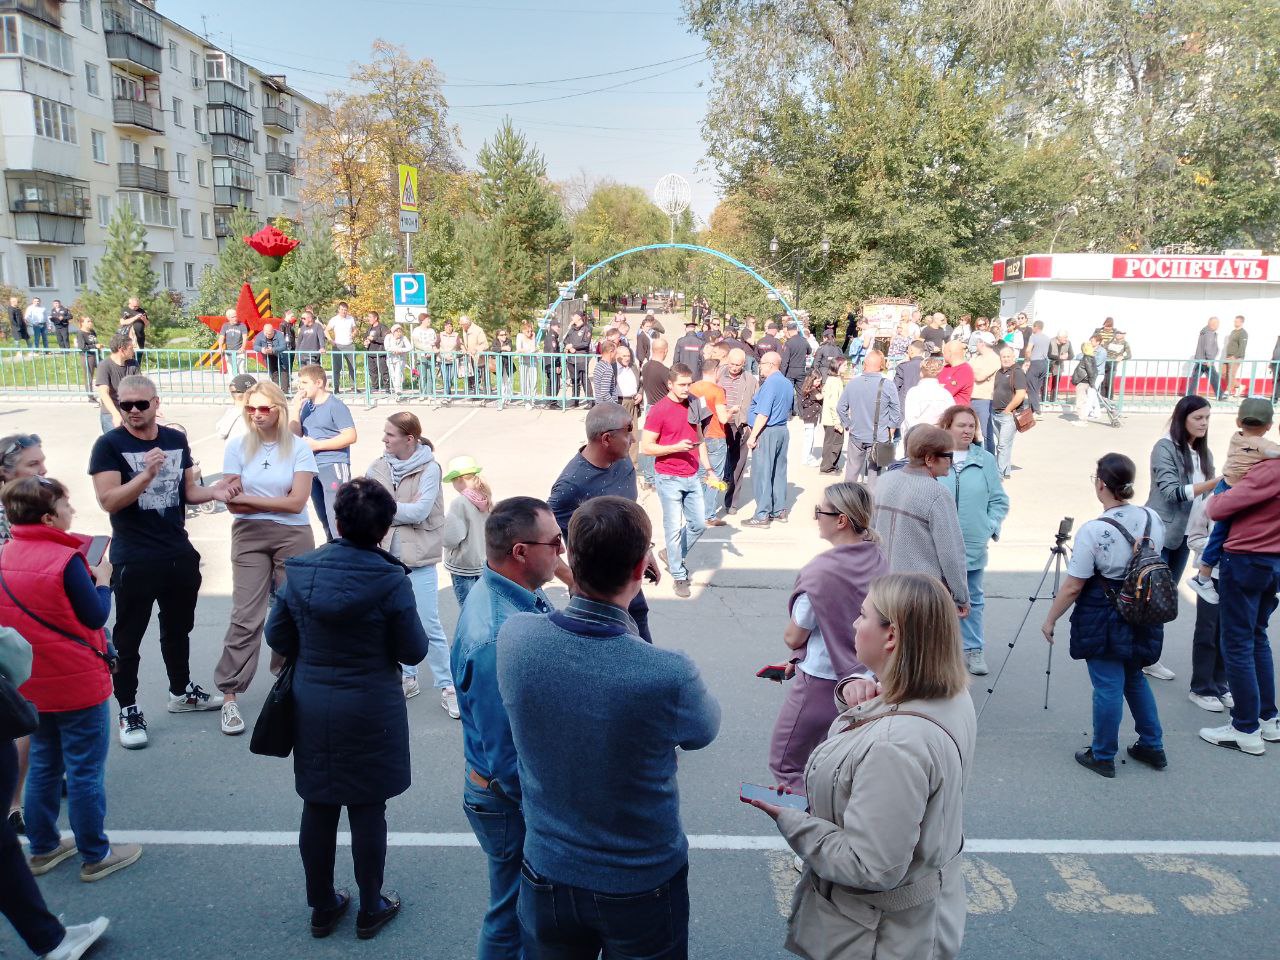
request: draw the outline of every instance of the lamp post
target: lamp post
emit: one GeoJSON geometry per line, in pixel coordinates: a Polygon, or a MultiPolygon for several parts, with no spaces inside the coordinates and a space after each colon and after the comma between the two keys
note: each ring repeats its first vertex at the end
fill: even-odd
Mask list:
{"type": "MultiPolygon", "coordinates": [[[[790,260],[794,271],[794,308],[800,309],[800,284],[803,273],[815,274],[822,271],[827,266],[831,245],[830,240],[824,236],[820,243],[821,255],[817,258],[811,258],[803,248],[798,248],[783,256],[776,262],[781,263],[790,260]]],[[[770,240],[769,249],[771,255],[777,256],[781,247],[776,236],[770,240]]]]}

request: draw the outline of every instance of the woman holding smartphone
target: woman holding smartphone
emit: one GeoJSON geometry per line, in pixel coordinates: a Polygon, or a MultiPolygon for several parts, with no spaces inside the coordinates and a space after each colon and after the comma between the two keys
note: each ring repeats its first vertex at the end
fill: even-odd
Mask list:
{"type": "Polygon", "coordinates": [[[246,434],[227,444],[223,464],[224,482],[236,483],[242,492],[226,501],[228,510],[235,515],[231,538],[233,586],[232,607],[222,654],[215,669],[215,682],[224,696],[220,730],[229,736],[243,733],[246,726],[236,703],[237,695],[247,690],[256,672],[271,586],[283,584],[285,560],[315,548],[308,506],[312,482],[318,471],[313,451],[290,431],[287,399],[278,386],[264,380],[249,391],[245,401],[246,434]]]}

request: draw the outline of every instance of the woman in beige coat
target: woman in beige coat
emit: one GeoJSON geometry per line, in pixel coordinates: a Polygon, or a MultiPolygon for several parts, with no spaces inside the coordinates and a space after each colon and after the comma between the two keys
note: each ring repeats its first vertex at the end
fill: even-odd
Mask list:
{"type": "Polygon", "coordinates": [[[854,626],[856,655],[879,678],[879,696],[845,711],[834,723],[830,738],[813,751],[805,773],[809,813],[753,801],[774,818],[781,833],[805,865],[794,897],[786,949],[810,960],[844,960],[902,958],[943,960],[957,956],[963,936],[967,900],[960,868],[965,785],[974,750],[976,730],[954,601],[939,580],[919,574],[894,574],[874,580],[854,626]]]}

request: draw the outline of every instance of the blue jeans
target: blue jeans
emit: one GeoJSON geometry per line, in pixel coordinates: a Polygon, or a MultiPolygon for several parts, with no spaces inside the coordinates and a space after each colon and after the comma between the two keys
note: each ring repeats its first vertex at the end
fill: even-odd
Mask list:
{"type": "Polygon", "coordinates": [[[1185,535],[1177,546],[1165,546],[1161,551],[1162,558],[1169,567],[1175,584],[1181,579],[1189,560],[1190,550],[1185,535]]]}
{"type": "Polygon", "coordinates": [[[1012,459],[1012,447],[1017,434],[1017,424],[1015,415],[996,411],[992,416],[996,445],[996,454],[998,467],[1002,476],[1007,479],[1011,475],[1012,459]]]}
{"type": "Polygon", "coordinates": [[[528,940],[528,960],[593,960],[602,954],[610,960],[687,960],[689,907],[687,862],[672,878],[656,888],[630,894],[607,894],[555,882],[541,876],[526,861],[520,873],[519,919],[528,940]]]}
{"type": "MultiPolygon", "coordinates": [[[[438,570],[435,564],[411,569],[409,576],[410,584],[414,594],[418,614],[429,642],[426,660],[433,675],[435,688],[440,689],[454,686],[450,668],[450,654],[448,641],[439,617],[438,600],[438,570]]],[[[401,664],[404,677],[418,677],[418,665],[401,664]]]]}
{"type": "Polygon", "coordinates": [[[1219,375],[1214,361],[1192,361],[1188,378],[1186,395],[1192,395],[1198,392],[1199,379],[1202,373],[1207,374],[1211,390],[1216,397],[1220,397],[1222,393],[1219,375]]]}
{"type": "Polygon", "coordinates": [[[970,608],[968,616],[960,621],[964,651],[984,649],[983,620],[985,597],[983,589],[984,568],[967,570],[967,581],[970,600],[970,608]]]}
{"type": "MultiPolygon", "coordinates": [[[[1214,522],[1210,530],[1210,534],[1201,554],[1200,563],[1211,568],[1216,567],[1221,559],[1225,543],[1229,534],[1231,523],[1230,519],[1214,522]]],[[[1230,485],[1226,483],[1225,479],[1220,479],[1213,491],[1214,495],[1230,489],[1230,485]]]]}
{"type": "Polygon", "coordinates": [[[1268,623],[1278,604],[1277,592],[1280,588],[1280,554],[1245,554],[1226,551],[1219,566],[1220,612],[1220,634],[1228,684],[1234,699],[1232,725],[1242,732],[1251,733],[1259,730],[1259,721],[1277,717],[1274,664],[1267,632],[1268,623]]]}
{"type": "Polygon", "coordinates": [[[40,347],[45,350],[49,350],[48,330],[47,325],[33,325],[31,327],[32,347],[40,347]]]}
{"type": "Polygon", "coordinates": [[[24,814],[31,853],[37,855],[47,854],[57,848],[60,838],[57,822],[61,803],[61,784],[65,773],[67,782],[69,822],[80,854],[86,864],[98,863],[108,857],[110,846],[104,827],[106,804],[104,774],[110,739],[111,708],[108,700],[96,706],[69,712],[40,712],[40,727],[31,737],[30,764],[24,796],[24,814]]]}
{"type": "Polygon", "coordinates": [[[686,561],[688,552],[705,531],[705,506],[700,477],[696,474],[689,477],[681,477],[664,474],[658,474],[657,490],[662,508],[665,543],[667,552],[668,569],[675,580],[688,580],[686,561]]]}
{"type": "Polygon", "coordinates": [[[991,412],[992,400],[982,399],[972,399],[971,404],[979,419],[978,438],[989,453],[995,453],[995,440],[991,412]]]}
{"type": "MultiPolygon", "coordinates": [[[[715,474],[723,481],[726,476],[725,469],[728,451],[727,440],[720,438],[705,438],[705,444],[710,465],[715,474]]],[[[722,492],[711,486],[704,484],[705,514],[705,519],[712,519],[717,515],[719,503],[722,492]]]]}
{"type": "Polygon", "coordinates": [[[639,455],[638,462],[639,470],[643,478],[652,486],[656,487],[657,482],[656,465],[656,461],[654,457],[642,453],[639,455]]]}
{"type": "Polygon", "coordinates": [[[776,516],[787,508],[787,447],[789,437],[786,424],[767,426],[758,436],[756,447],[752,454],[751,468],[756,508],[755,518],[759,520],[776,516]]]}
{"type": "Polygon", "coordinates": [[[1124,702],[1128,703],[1139,736],[1138,744],[1157,750],[1163,750],[1162,733],[1155,701],[1141,666],[1135,663],[1098,659],[1087,659],[1086,663],[1093,687],[1093,731],[1092,751],[1096,760],[1114,760],[1118,747],[1118,737],[1124,702]]]}
{"type": "Polygon", "coordinates": [[[451,572],[451,585],[460,608],[463,604],[472,587],[475,585],[479,578],[478,576],[472,576],[454,573],[451,572]]]}
{"type": "Polygon", "coordinates": [[[464,811],[488,861],[490,893],[489,902],[480,930],[477,952],[477,960],[523,960],[522,935],[517,913],[525,824],[520,807],[471,782],[469,776],[464,783],[464,811]]]}

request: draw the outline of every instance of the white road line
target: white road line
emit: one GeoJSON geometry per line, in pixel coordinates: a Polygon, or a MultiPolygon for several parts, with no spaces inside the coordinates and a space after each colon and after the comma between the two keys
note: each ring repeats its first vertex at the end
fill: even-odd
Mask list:
{"type": "MultiPolygon", "coordinates": [[[[967,839],[966,852],[977,854],[1152,855],[1280,857],[1280,842],[1253,841],[1177,840],[967,839]]],[[[206,846],[296,846],[297,831],[239,831],[113,830],[110,836],[118,841],[161,845],[206,846]]],[[[689,835],[690,848],[697,850],[747,851],[778,851],[790,849],[780,837],[768,835],[689,835]]],[[[389,846],[430,848],[477,847],[477,841],[472,833],[390,832],[387,837],[389,846]]],[[[339,844],[349,844],[349,834],[339,833],[339,844]]]]}
{"type": "Polygon", "coordinates": [[[471,411],[456,424],[439,437],[433,439],[433,443],[438,444],[442,444],[458,431],[485,408],[476,408],[471,411]]]}

